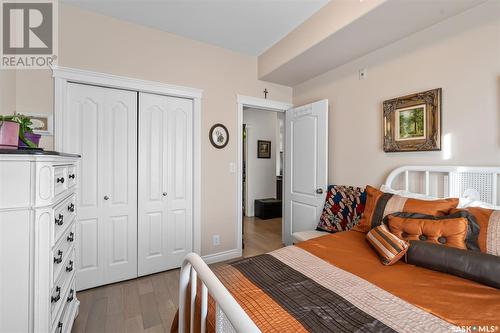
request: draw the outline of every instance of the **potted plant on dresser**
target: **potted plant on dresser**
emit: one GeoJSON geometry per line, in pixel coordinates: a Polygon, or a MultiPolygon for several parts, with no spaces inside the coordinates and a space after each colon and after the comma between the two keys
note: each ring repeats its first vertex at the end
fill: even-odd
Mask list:
{"type": "Polygon", "coordinates": [[[30,117],[20,114],[13,114],[15,115],[0,116],[0,148],[9,149],[17,149],[18,147],[34,149],[38,147],[41,136],[42,135],[34,133],[31,127],[32,123],[30,117]]]}
{"type": "Polygon", "coordinates": [[[34,133],[31,127],[32,124],[31,119],[27,116],[20,114],[16,114],[12,117],[19,123],[19,137],[18,146],[24,148],[38,148],[39,142],[42,135],[34,133]]]}
{"type": "Polygon", "coordinates": [[[20,126],[17,121],[13,120],[13,116],[0,116],[0,149],[17,149],[18,145],[19,131],[20,126]]]}

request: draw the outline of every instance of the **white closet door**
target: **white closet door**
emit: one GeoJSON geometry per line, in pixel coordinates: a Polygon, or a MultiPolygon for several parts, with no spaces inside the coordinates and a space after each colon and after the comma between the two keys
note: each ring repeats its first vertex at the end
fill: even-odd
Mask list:
{"type": "Polygon", "coordinates": [[[192,100],[150,94],[139,93],[139,159],[138,242],[138,271],[140,276],[179,267],[184,256],[192,250],[192,119],[193,105],[192,100]]]}
{"type": "Polygon", "coordinates": [[[77,236],[77,289],[81,290],[138,276],[137,274],[137,93],[128,91],[77,84],[68,84],[68,93],[67,108],[64,118],[64,151],[78,153],[82,155],[79,167],[79,192],[77,236]]]}

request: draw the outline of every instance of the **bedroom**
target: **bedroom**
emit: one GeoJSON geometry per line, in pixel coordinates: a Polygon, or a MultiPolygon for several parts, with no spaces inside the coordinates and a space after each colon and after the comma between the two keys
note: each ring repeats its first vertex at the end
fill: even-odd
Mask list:
{"type": "MultiPolygon", "coordinates": [[[[251,107],[284,110],[328,99],[328,121],[319,123],[327,135],[324,160],[326,178],[317,182],[324,193],[316,196],[317,213],[302,230],[314,230],[324,205],[328,184],[381,187],[391,171],[400,166],[465,166],[498,167],[500,162],[499,116],[500,108],[500,23],[498,1],[334,1],[275,2],[243,1],[234,5],[223,2],[190,2],[184,7],[175,2],[165,4],[167,10],[154,2],[124,4],[115,2],[81,2],[65,1],[58,3],[58,65],[53,69],[0,69],[1,113],[8,116],[13,113],[45,115],[48,124],[54,123],[42,136],[40,144],[43,149],[82,154],[78,172],[89,176],[89,152],[78,151],[78,138],[64,104],[64,88],[90,84],[120,91],[137,92],[124,104],[134,109],[150,95],[165,95],[191,101],[193,130],[191,183],[191,226],[184,235],[192,243],[171,263],[164,258],[144,269],[144,277],[130,281],[133,299],[127,305],[124,285],[110,283],[137,277],[142,256],[137,252],[142,232],[140,214],[151,216],[145,209],[157,199],[137,205],[125,212],[114,206],[113,216],[129,216],[129,229],[120,229],[122,219],[115,219],[117,235],[133,235],[128,242],[114,242],[118,262],[123,262],[123,252],[135,248],[135,258],[127,258],[127,269],[107,274],[120,265],[100,266],[111,242],[93,235],[103,230],[98,223],[85,223],[108,211],[101,207],[124,201],[122,187],[113,188],[104,177],[78,183],[76,210],[78,227],[76,239],[86,252],[76,258],[76,297],[81,303],[73,331],[107,331],[169,329],[177,308],[176,288],[178,269],[152,275],[147,273],[178,266],[187,252],[196,252],[208,263],[234,260],[241,256],[240,175],[240,108],[251,107]],[[441,88],[440,151],[384,152],[383,101],[441,88]],[[227,145],[219,149],[209,141],[209,133],[214,124],[224,124],[228,135],[227,145]],[[189,36],[183,29],[182,19],[199,21],[189,36]],[[167,13],[176,25],[165,31],[158,25],[167,13]],[[254,30],[236,30],[243,24],[262,21],[254,30]],[[92,276],[85,268],[94,267],[99,273],[92,276]],[[286,26],[273,24],[280,16],[286,26]],[[90,286],[108,285],[92,292],[90,286]],[[96,203],[94,212],[88,207],[93,199],[96,203]],[[160,279],[160,293],[153,288],[160,279]],[[213,242],[213,235],[218,235],[220,242],[213,242]]],[[[11,248],[29,249],[36,245],[25,234],[34,233],[30,217],[19,231],[7,223],[13,211],[35,211],[34,203],[8,205],[9,199],[20,199],[25,193],[8,172],[20,173],[20,166],[9,170],[5,164],[12,153],[2,155],[1,181],[2,242],[1,313],[9,314],[15,296],[18,316],[2,316],[1,331],[34,331],[36,327],[56,328],[64,307],[47,320],[56,282],[50,278],[47,286],[36,286],[45,307],[35,306],[35,296],[19,276],[33,281],[28,264],[35,264],[27,249],[11,259],[26,264],[19,268],[7,257],[11,248]],[[13,282],[18,282],[25,294],[14,295],[13,282]]],[[[140,179],[142,166],[133,162],[147,150],[137,148],[144,140],[140,133],[160,133],[165,126],[156,126],[154,131],[128,129],[125,136],[103,136],[102,147],[94,156],[108,165],[110,156],[137,167],[113,169],[132,190],[128,201],[137,202],[144,184],[159,184],[140,179]],[[108,145],[126,140],[136,149],[108,145]]],[[[410,191],[443,197],[446,180],[439,172],[429,172],[430,185],[426,186],[414,172],[409,172],[410,191]]],[[[125,126],[125,122],[96,119],[87,117],[81,126],[96,124],[125,126]]],[[[155,192],[170,205],[175,195],[157,185],[155,192]]],[[[166,168],[156,168],[157,177],[170,178],[166,168]]],[[[291,244],[293,227],[291,223],[283,243],[291,244]]],[[[151,249],[164,241],[159,238],[141,249],[151,249]]],[[[53,244],[42,253],[52,259],[53,244]]],[[[404,178],[397,177],[395,188],[402,188],[404,178]]],[[[168,108],[178,99],[169,100],[161,104],[168,108]]],[[[492,189],[480,194],[496,198],[492,189]]],[[[149,224],[161,228],[161,223],[153,219],[149,224]]],[[[40,207],[49,208],[53,203],[46,201],[40,207]]],[[[61,298],[71,289],[62,287],[61,298]]],[[[498,289],[490,289],[490,295],[498,295],[498,289]]],[[[92,98],[100,104],[98,91],[92,98]]],[[[496,191],[497,185],[491,178],[490,184],[496,191]]],[[[169,205],[164,214],[173,214],[169,205]]],[[[158,147],[149,142],[145,148],[158,147]]],[[[388,269],[406,264],[399,262],[388,269]]]]}

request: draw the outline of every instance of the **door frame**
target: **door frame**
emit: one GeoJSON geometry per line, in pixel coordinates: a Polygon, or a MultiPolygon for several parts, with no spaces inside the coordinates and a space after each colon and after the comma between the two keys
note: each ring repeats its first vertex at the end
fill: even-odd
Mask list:
{"type": "MultiPolygon", "coordinates": [[[[237,152],[238,156],[237,163],[237,197],[236,210],[237,222],[236,235],[237,251],[240,257],[242,254],[242,231],[243,225],[242,200],[243,163],[242,159],[243,147],[243,111],[244,107],[250,107],[259,109],[263,111],[268,111],[285,113],[289,109],[293,107],[293,104],[248,96],[237,95],[237,152]]],[[[282,242],[284,239],[284,232],[283,232],[285,223],[282,223],[282,242]]],[[[286,213],[284,209],[283,221],[286,217],[286,213]]],[[[284,155],[286,155],[286,147],[284,144],[284,155]]],[[[283,168],[283,174],[287,173],[286,172],[285,168],[283,168]]]]}
{"type": "Polygon", "coordinates": [[[52,69],[52,76],[54,79],[54,147],[56,151],[62,149],[64,109],[66,104],[66,100],[68,83],[77,83],[84,84],[156,94],[174,97],[179,97],[193,100],[193,247],[192,251],[201,255],[201,101],[204,90],[194,88],[167,84],[151,81],[109,74],[66,67],[54,66],[52,69]]]}

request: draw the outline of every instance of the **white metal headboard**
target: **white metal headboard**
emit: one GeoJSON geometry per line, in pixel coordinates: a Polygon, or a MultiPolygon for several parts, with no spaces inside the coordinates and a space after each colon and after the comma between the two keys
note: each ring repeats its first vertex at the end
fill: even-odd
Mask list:
{"type": "Polygon", "coordinates": [[[432,195],[431,190],[431,175],[436,174],[440,174],[443,179],[439,182],[442,187],[441,193],[443,197],[470,197],[494,205],[498,205],[498,174],[500,174],[500,167],[478,167],[456,166],[403,166],[392,171],[386,179],[386,185],[392,188],[396,188],[394,184],[398,181],[403,183],[403,189],[407,191],[413,192],[411,187],[418,183],[423,184],[423,194],[428,195],[432,195]],[[412,178],[409,177],[417,175],[412,178]]]}

